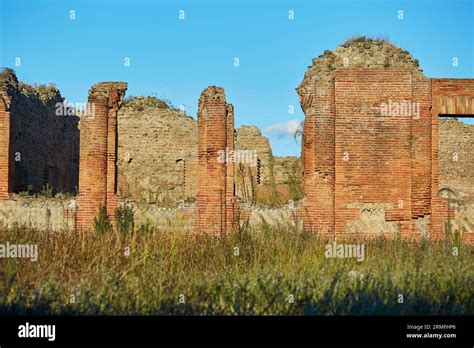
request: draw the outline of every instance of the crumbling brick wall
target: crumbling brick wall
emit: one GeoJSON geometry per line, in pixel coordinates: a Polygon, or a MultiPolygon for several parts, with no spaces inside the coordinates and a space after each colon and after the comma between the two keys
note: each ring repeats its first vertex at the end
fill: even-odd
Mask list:
{"type": "Polygon", "coordinates": [[[334,169],[335,161],[335,137],[334,133],[335,121],[335,108],[334,104],[335,92],[332,74],[318,74],[310,70],[306,73],[305,78],[297,90],[300,96],[300,102],[305,115],[302,139],[302,165],[304,186],[305,206],[302,214],[305,230],[331,235],[334,233],[334,193],[335,173],[334,169]]]}
{"type": "Polygon", "coordinates": [[[222,152],[234,150],[234,114],[232,104],[227,104],[223,88],[214,86],[210,86],[203,91],[199,99],[198,120],[198,190],[197,197],[198,217],[196,223],[196,232],[220,235],[231,231],[234,217],[235,198],[234,193],[234,163],[222,160],[222,152]]]}
{"type": "Polygon", "coordinates": [[[30,86],[19,81],[12,70],[6,69],[0,73],[0,94],[3,98],[1,109],[9,114],[4,114],[2,131],[5,133],[1,141],[9,144],[9,186],[8,191],[13,192],[29,191],[36,192],[40,191],[47,185],[53,188],[55,192],[76,192],[78,180],[78,159],[79,141],[78,118],[73,109],[63,107],[64,98],[54,86],[30,86]]]}
{"type": "Polygon", "coordinates": [[[9,193],[11,190],[10,161],[10,114],[8,110],[8,106],[4,98],[0,94],[0,200],[5,200],[9,199],[9,193]]]}
{"type": "Polygon", "coordinates": [[[405,51],[386,42],[368,39],[349,41],[333,51],[327,51],[314,61],[297,90],[305,116],[302,144],[303,179],[306,202],[303,211],[305,229],[319,232],[330,236],[339,237],[352,233],[369,235],[396,232],[406,237],[441,236],[446,215],[446,205],[438,198],[438,115],[444,112],[469,113],[470,100],[458,98],[474,95],[471,80],[446,81],[428,80],[418,67],[418,63],[405,51]],[[455,98],[443,103],[443,99],[438,97],[440,93],[455,98]]]}
{"type": "Polygon", "coordinates": [[[97,215],[101,205],[106,208],[108,216],[114,221],[115,211],[119,204],[119,197],[117,193],[117,114],[122,104],[128,84],[121,82],[101,82],[93,86],[89,92],[88,103],[94,106],[94,114],[83,117],[80,123],[80,132],[81,136],[80,149],[79,194],[77,201],[78,206],[77,215],[77,227],[83,229],[92,229],[94,219],[97,215]]]}

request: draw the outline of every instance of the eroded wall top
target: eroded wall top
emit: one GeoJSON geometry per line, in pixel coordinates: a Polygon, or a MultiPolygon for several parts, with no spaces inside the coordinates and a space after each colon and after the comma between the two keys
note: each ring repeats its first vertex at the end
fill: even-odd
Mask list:
{"type": "Polygon", "coordinates": [[[334,50],[327,50],[317,58],[313,59],[312,64],[305,73],[304,78],[297,90],[300,95],[310,93],[313,91],[316,81],[325,82],[329,82],[333,79],[335,70],[343,68],[361,67],[398,68],[405,68],[411,70],[414,75],[420,78],[425,78],[421,68],[420,70],[418,60],[413,58],[409,52],[398,47],[384,40],[379,40],[362,37],[348,40],[334,50]]]}
{"type": "Polygon", "coordinates": [[[8,107],[10,107],[11,103],[15,98],[19,99],[20,97],[27,98],[33,102],[38,102],[46,106],[53,106],[58,102],[62,102],[64,99],[57,88],[53,84],[47,85],[34,85],[34,86],[26,84],[18,80],[16,75],[13,70],[6,68],[0,72],[0,94],[4,99],[8,107]]]}

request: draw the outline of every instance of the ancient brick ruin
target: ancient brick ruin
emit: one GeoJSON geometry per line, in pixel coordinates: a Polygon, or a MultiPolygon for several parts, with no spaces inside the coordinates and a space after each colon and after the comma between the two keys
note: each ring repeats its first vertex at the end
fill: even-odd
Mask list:
{"type": "Polygon", "coordinates": [[[439,238],[443,236],[443,225],[446,218],[447,207],[438,196],[438,115],[474,115],[474,79],[429,79],[424,76],[417,63],[407,52],[383,41],[348,42],[348,43],[315,59],[297,90],[306,116],[302,144],[302,155],[306,204],[303,212],[305,229],[337,238],[353,234],[368,235],[399,232],[404,237],[428,236],[439,238]]]}
{"type": "Polygon", "coordinates": [[[231,151],[235,149],[234,138],[234,112],[232,104],[227,104],[223,88],[212,86],[203,91],[199,100],[198,121],[198,187],[197,200],[198,216],[196,224],[196,231],[201,233],[222,234],[231,231],[234,218],[234,209],[236,201],[234,194],[234,163],[222,159],[222,151],[231,151]]]}
{"type": "Polygon", "coordinates": [[[53,86],[43,86],[33,87],[20,82],[12,71],[4,70],[0,76],[0,109],[2,125],[1,129],[2,135],[1,139],[2,145],[7,147],[2,151],[1,159],[5,161],[1,174],[2,180],[8,180],[8,185],[1,185],[2,199],[7,199],[6,192],[39,191],[46,185],[53,187],[58,191],[69,192],[76,192],[79,168],[78,154],[79,150],[79,133],[78,126],[79,118],[72,109],[63,106],[63,98],[57,89],[53,86]]]}
{"type": "Polygon", "coordinates": [[[262,216],[269,221],[278,214],[288,221],[296,209],[286,194],[283,208],[267,207],[257,197],[271,189],[284,189],[292,179],[304,183],[304,198],[296,204],[298,214],[303,218],[304,229],[330,237],[394,235],[417,239],[421,237],[443,238],[448,214],[455,228],[463,230],[466,241],[474,242],[474,198],[472,144],[474,128],[454,120],[442,120],[442,116],[474,116],[474,79],[430,79],[425,77],[410,54],[384,41],[365,40],[348,42],[314,60],[297,90],[305,116],[301,158],[280,158],[273,156],[269,143],[256,127],[246,126],[234,129],[234,108],[226,100],[223,88],[212,86],[205,89],[200,96],[197,121],[154,97],[136,97],[124,101],[127,84],[122,82],[101,82],[89,90],[88,104],[93,106],[92,113],[80,115],[66,106],[58,118],[58,106],[64,101],[56,87],[32,87],[19,82],[11,72],[3,73],[0,80],[0,223],[12,226],[16,222],[46,229],[78,229],[91,230],[101,205],[114,223],[115,208],[125,204],[134,207],[136,223],[145,227],[151,224],[165,230],[183,230],[218,235],[232,232],[238,219],[247,218],[259,222],[262,216]],[[24,191],[39,192],[48,184],[56,193],[79,194],[61,199],[28,200],[21,195],[24,191]],[[235,163],[228,155],[234,151],[256,151],[255,164],[235,163]],[[441,188],[455,192],[455,202],[451,212],[447,200],[438,193],[441,188]],[[450,160],[454,151],[462,157],[463,163],[450,160]]]}
{"type": "MultiPolygon", "coordinates": [[[[123,106],[119,111],[118,120],[119,144],[118,153],[118,174],[119,193],[121,197],[138,202],[175,206],[181,203],[188,205],[195,202],[197,194],[198,168],[198,122],[181,110],[176,109],[153,97],[132,97],[125,100],[123,106]],[[143,146],[144,141],[148,146],[143,146]]],[[[273,155],[268,139],[262,135],[256,126],[242,126],[235,129],[235,148],[239,151],[255,152],[257,158],[251,166],[236,164],[235,171],[236,196],[244,201],[251,200],[253,181],[258,189],[264,189],[272,184],[272,164],[276,159],[275,184],[284,190],[286,181],[290,175],[300,177],[299,162],[286,167],[286,162],[273,155]]],[[[299,160],[296,156],[288,160],[299,160]]]]}
{"type": "Polygon", "coordinates": [[[122,103],[128,84],[121,82],[103,82],[93,86],[89,92],[88,103],[94,106],[94,115],[87,115],[82,118],[80,126],[81,130],[81,138],[79,176],[79,189],[77,217],[77,228],[89,229],[93,228],[93,220],[102,204],[105,209],[114,222],[115,210],[119,205],[120,198],[117,193],[117,154],[118,140],[117,115],[122,103]]]}
{"type": "Polygon", "coordinates": [[[0,96],[0,170],[0,200],[5,200],[10,198],[8,194],[11,190],[11,176],[9,175],[10,171],[10,145],[9,147],[10,140],[10,117],[9,108],[6,102],[2,96],[0,96]]]}

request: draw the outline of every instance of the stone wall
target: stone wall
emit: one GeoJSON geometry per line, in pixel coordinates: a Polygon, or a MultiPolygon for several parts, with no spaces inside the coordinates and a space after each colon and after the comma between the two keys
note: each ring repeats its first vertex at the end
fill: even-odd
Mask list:
{"type": "Polygon", "coordinates": [[[441,119],[439,127],[439,166],[440,188],[449,188],[454,191],[459,198],[474,197],[474,125],[468,125],[454,119],[441,119]]]}
{"type": "Polygon", "coordinates": [[[8,228],[12,228],[16,226],[24,226],[40,230],[50,230],[54,231],[69,230],[73,229],[75,225],[75,199],[71,198],[55,198],[33,197],[23,197],[12,193],[9,200],[0,201],[0,226],[8,228]]]}
{"type": "Polygon", "coordinates": [[[159,203],[163,205],[175,205],[181,199],[188,200],[196,197],[197,183],[197,124],[195,120],[181,112],[171,108],[160,100],[153,98],[136,97],[126,101],[118,116],[118,142],[119,193],[123,197],[128,197],[138,202],[159,203]]]}
{"type": "MultiPolygon", "coordinates": [[[[171,107],[162,101],[151,97],[135,97],[126,100],[118,116],[118,144],[119,192],[121,196],[140,202],[156,203],[165,206],[175,206],[182,200],[189,202],[195,201],[197,192],[198,137],[196,120],[182,112],[171,107]]],[[[244,163],[236,163],[238,176],[236,180],[236,192],[240,199],[248,200],[249,194],[244,194],[244,185],[248,191],[251,186],[250,182],[254,180],[256,184],[269,184],[271,179],[272,154],[268,139],[262,135],[259,129],[253,126],[243,126],[235,130],[235,137],[237,156],[242,153],[244,158],[255,150],[256,163],[251,165],[244,159],[244,163]]],[[[228,153],[229,158],[233,155],[228,153]]]]}
{"type": "Polygon", "coordinates": [[[72,109],[62,107],[64,100],[59,91],[53,86],[31,86],[18,81],[13,71],[6,69],[0,73],[0,95],[3,100],[0,112],[9,111],[9,137],[10,153],[9,160],[10,192],[31,191],[40,191],[48,184],[57,192],[76,192],[78,183],[79,132],[78,127],[79,118],[72,109]],[[6,105],[9,110],[4,110],[6,105]]]}
{"type": "Polygon", "coordinates": [[[291,179],[298,181],[302,180],[301,158],[294,156],[288,156],[282,157],[274,156],[274,176],[276,184],[283,184],[287,182],[291,179]]]}

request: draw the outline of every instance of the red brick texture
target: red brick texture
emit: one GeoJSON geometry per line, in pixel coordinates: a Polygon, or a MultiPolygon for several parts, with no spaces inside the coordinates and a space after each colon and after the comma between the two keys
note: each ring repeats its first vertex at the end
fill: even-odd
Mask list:
{"type": "Polygon", "coordinates": [[[421,237],[420,232],[416,227],[416,220],[431,215],[432,179],[432,125],[431,102],[431,83],[429,79],[412,76],[412,101],[419,104],[419,115],[411,116],[411,134],[410,138],[411,160],[411,213],[412,223],[411,230],[415,238],[421,237]]]}
{"type": "Polygon", "coordinates": [[[234,164],[222,160],[221,154],[226,152],[226,146],[229,151],[234,149],[234,119],[233,106],[226,103],[225,95],[223,88],[212,86],[205,89],[202,93],[199,100],[198,121],[198,185],[197,200],[198,216],[194,227],[198,233],[207,233],[217,235],[221,235],[231,231],[234,217],[234,207],[236,203],[234,192],[234,164]]]}
{"type": "Polygon", "coordinates": [[[78,206],[76,224],[78,229],[92,229],[94,217],[98,215],[100,204],[105,207],[112,222],[114,221],[114,213],[119,203],[119,198],[116,191],[117,185],[117,113],[121,105],[127,87],[125,83],[106,82],[94,85],[89,92],[88,103],[92,104],[95,113],[82,118],[80,124],[80,148],[79,181],[79,195],[77,199],[78,206]]]}
{"type": "Polygon", "coordinates": [[[409,71],[402,70],[373,68],[375,69],[345,69],[337,71],[335,77],[335,95],[336,111],[335,134],[335,169],[336,173],[335,192],[335,237],[344,235],[348,222],[359,218],[360,210],[353,203],[376,203],[387,204],[385,220],[400,221],[402,234],[409,232],[411,216],[411,187],[410,182],[411,170],[410,151],[411,117],[406,115],[382,116],[380,104],[392,101],[411,101],[411,75],[409,71]]]}
{"type": "Polygon", "coordinates": [[[328,236],[338,238],[354,233],[361,235],[377,235],[387,232],[400,232],[403,237],[419,239],[421,235],[442,238],[447,206],[438,196],[438,114],[474,114],[474,80],[460,79],[427,79],[404,68],[337,68],[332,78],[317,80],[298,89],[305,116],[302,144],[303,178],[306,203],[303,214],[305,230],[319,232],[328,236]],[[394,108],[395,103],[404,108],[394,108]]]}
{"type": "Polygon", "coordinates": [[[11,178],[13,177],[11,171],[12,168],[10,160],[11,155],[10,142],[10,114],[8,110],[8,107],[4,99],[0,95],[0,200],[5,200],[9,199],[9,192],[11,192],[12,186],[11,178]]]}
{"type": "Polygon", "coordinates": [[[334,212],[335,154],[335,135],[334,128],[335,124],[334,83],[319,80],[315,85],[313,90],[301,90],[300,95],[300,100],[306,116],[304,126],[302,142],[302,157],[304,188],[306,203],[305,209],[302,213],[304,224],[306,230],[330,235],[334,235],[334,212]]]}

